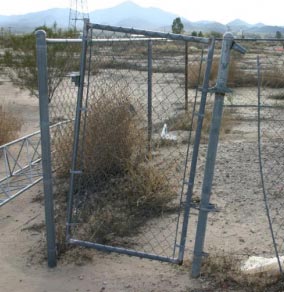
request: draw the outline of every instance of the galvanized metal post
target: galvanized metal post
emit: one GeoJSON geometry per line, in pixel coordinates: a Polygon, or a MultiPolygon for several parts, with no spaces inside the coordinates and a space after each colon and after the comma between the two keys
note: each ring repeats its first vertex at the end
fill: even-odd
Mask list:
{"type": "Polygon", "coordinates": [[[209,206],[216,158],[222,117],[223,109],[224,97],[227,90],[226,86],[227,86],[228,73],[229,69],[230,53],[234,43],[234,36],[228,32],[224,35],[223,41],[218,73],[217,81],[215,89],[215,98],[210,130],[209,139],[205,169],[202,190],[199,214],[196,235],[193,258],[192,273],[192,277],[198,277],[200,273],[206,229],[208,212],[213,210],[209,206]]]}
{"type": "Polygon", "coordinates": [[[148,113],[147,117],[148,121],[148,150],[150,153],[152,146],[151,148],[152,138],[152,40],[148,40],[148,113]]]}
{"type": "Polygon", "coordinates": [[[189,178],[187,185],[188,188],[186,194],[186,198],[184,214],[184,218],[182,228],[180,246],[179,255],[178,257],[180,262],[182,262],[184,255],[185,246],[190,212],[191,202],[194,184],[196,171],[199,148],[201,137],[203,122],[208,91],[209,85],[210,76],[213,60],[214,51],[215,45],[215,39],[212,39],[211,43],[208,50],[207,57],[207,62],[202,88],[202,92],[198,116],[196,132],[194,142],[190,171],[189,178]]]}
{"type": "Polygon", "coordinates": [[[80,75],[79,86],[77,96],[76,112],[75,116],[73,145],[72,158],[70,174],[70,185],[69,190],[67,211],[66,234],[66,238],[68,243],[70,236],[70,225],[72,220],[73,204],[73,199],[75,180],[75,175],[81,175],[81,170],[77,170],[77,158],[79,147],[80,128],[81,122],[82,108],[84,88],[85,75],[86,63],[86,58],[88,42],[88,29],[89,19],[84,19],[84,23],[83,36],[81,56],[80,65],[80,75]]]}
{"type": "Polygon", "coordinates": [[[188,43],[186,40],[185,45],[185,110],[188,111],[188,76],[189,78],[188,73],[188,43]]]}
{"type": "Polygon", "coordinates": [[[44,191],[45,213],[46,232],[47,244],[47,258],[49,267],[55,267],[57,262],[56,241],[55,231],[54,212],[53,198],[52,181],[51,154],[50,140],[48,102],[49,104],[48,91],[48,86],[47,82],[48,78],[47,67],[47,54],[46,33],[42,30],[36,31],[36,44],[38,76],[39,101],[40,113],[41,144],[42,154],[43,183],[44,191]]]}

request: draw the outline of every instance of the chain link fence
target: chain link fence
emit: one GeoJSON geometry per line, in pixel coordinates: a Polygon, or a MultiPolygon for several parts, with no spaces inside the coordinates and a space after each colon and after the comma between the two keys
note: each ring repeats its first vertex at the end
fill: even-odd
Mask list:
{"type": "MultiPolygon", "coordinates": [[[[67,236],[70,243],[169,261],[181,261],[182,236],[188,236],[185,255],[192,254],[202,183],[213,102],[212,89],[208,91],[195,178],[195,185],[190,198],[191,211],[188,232],[182,235],[184,216],[192,156],[192,150],[197,127],[198,109],[202,102],[202,85],[208,59],[208,44],[163,36],[149,36],[134,30],[125,31],[96,26],[90,29],[85,50],[85,69],[80,72],[80,59],[81,43],[77,41],[69,42],[48,40],[48,50],[54,46],[60,47],[58,55],[65,58],[66,66],[63,73],[49,68],[49,83],[53,88],[49,106],[50,122],[66,121],[66,126],[52,134],[51,138],[56,206],[56,224],[59,245],[64,249],[65,235],[65,215],[61,211],[69,195],[67,236]],[[84,85],[80,100],[80,82],[84,85]]],[[[282,71],[283,53],[280,42],[273,40],[238,40],[247,50],[245,56],[232,52],[228,84],[231,91],[226,93],[223,118],[210,206],[214,212],[210,213],[205,248],[211,254],[232,255],[242,259],[252,255],[272,257],[276,251],[281,255],[283,238],[281,210],[281,182],[282,112],[282,71]],[[263,183],[260,174],[260,161],[262,161],[263,183]],[[274,237],[275,249],[271,238],[271,230],[274,237]],[[260,66],[256,63],[259,55],[260,66]],[[269,227],[268,214],[271,222],[269,227]]],[[[212,88],[216,82],[221,43],[217,40],[209,83],[212,88]]]]}
{"type": "MultiPolygon", "coordinates": [[[[209,216],[208,229],[206,234],[205,251],[217,258],[213,259],[217,263],[220,256],[231,258],[230,264],[236,265],[233,259],[244,260],[252,256],[257,256],[267,258],[275,257],[275,251],[281,256],[283,252],[283,219],[280,212],[282,199],[281,190],[282,173],[281,168],[283,167],[281,149],[283,142],[282,122],[283,108],[283,101],[281,97],[283,93],[283,56],[282,43],[275,40],[235,40],[247,49],[246,55],[238,55],[232,51],[228,83],[231,92],[226,92],[223,117],[212,192],[212,205],[216,208],[209,216]],[[260,163],[262,163],[263,182],[260,175],[260,163]],[[279,192],[278,200],[272,195],[279,192]],[[263,186],[265,191],[263,195],[263,186]]],[[[206,149],[201,147],[200,156],[201,161],[200,169],[197,173],[195,194],[199,194],[193,199],[199,203],[199,195],[201,191],[206,149]]],[[[196,224],[198,212],[192,211],[192,219],[196,224]]],[[[215,60],[218,59],[218,44],[216,44],[215,60]]],[[[210,97],[207,104],[207,109],[211,113],[210,97]]],[[[188,255],[192,252],[193,247],[188,244],[188,255]]],[[[194,241],[194,236],[189,236],[189,241],[194,241]]],[[[210,78],[215,78],[213,73],[210,78]]],[[[214,63],[212,71],[214,74],[214,63]]]]}
{"type": "MultiPolygon", "coordinates": [[[[185,175],[187,164],[187,150],[193,126],[193,110],[197,94],[198,72],[195,72],[196,83],[188,93],[185,86],[190,70],[189,62],[196,63],[199,69],[203,60],[203,53],[206,46],[198,44],[194,48],[195,54],[191,61],[184,56],[189,47],[185,39],[175,40],[170,35],[152,39],[150,33],[133,30],[131,32],[112,29],[93,28],[89,31],[91,42],[86,49],[86,68],[84,81],[85,87],[76,121],[78,129],[75,139],[79,144],[73,150],[73,156],[69,199],[68,230],[71,243],[84,245],[167,261],[178,261],[181,237],[182,215],[184,196],[185,175]]],[[[208,43],[207,39],[196,39],[196,43],[208,43]]]]}

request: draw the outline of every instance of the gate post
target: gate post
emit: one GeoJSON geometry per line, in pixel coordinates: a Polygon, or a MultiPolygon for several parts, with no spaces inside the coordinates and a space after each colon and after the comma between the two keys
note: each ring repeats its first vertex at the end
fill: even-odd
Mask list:
{"type": "Polygon", "coordinates": [[[47,54],[46,33],[42,30],[36,31],[36,51],[38,74],[39,103],[40,111],[40,121],[41,139],[42,159],[43,181],[44,192],[45,212],[46,235],[47,241],[47,255],[48,265],[50,268],[55,267],[57,262],[56,258],[57,256],[56,247],[54,213],[52,181],[51,155],[50,138],[48,105],[49,101],[47,80],[48,76],[47,69],[47,54]]]}
{"type": "Polygon", "coordinates": [[[231,32],[224,33],[220,60],[216,85],[214,89],[215,93],[215,98],[210,129],[209,140],[208,145],[206,162],[204,174],[202,190],[197,227],[194,250],[193,256],[192,273],[192,277],[198,277],[200,273],[206,229],[208,212],[213,211],[212,206],[210,206],[210,200],[213,178],[218,145],[220,128],[222,119],[223,108],[225,93],[229,91],[227,87],[227,82],[229,69],[230,53],[232,48],[244,54],[245,50],[241,46],[234,43],[234,38],[231,32]]]}

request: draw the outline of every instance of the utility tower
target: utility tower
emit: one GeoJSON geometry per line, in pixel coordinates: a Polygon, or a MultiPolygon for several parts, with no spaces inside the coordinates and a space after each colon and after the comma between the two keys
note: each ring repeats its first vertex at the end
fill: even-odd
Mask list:
{"type": "Polygon", "coordinates": [[[85,18],[89,18],[88,6],[87,5],[87,0],[70,0],[69,22],[69,29],[73,29],[78,30],[76,29],[82,27],[84,17],[85,18]]]}

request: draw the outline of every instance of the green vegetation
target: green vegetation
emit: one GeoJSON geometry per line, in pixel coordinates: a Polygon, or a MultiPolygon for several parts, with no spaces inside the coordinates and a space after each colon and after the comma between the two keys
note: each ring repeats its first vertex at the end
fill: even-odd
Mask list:
{"type": "Polygon", "coordinates": [[[180,17],[178,17],[174,19],[172,25],[172,32],[178,34],[180,34],[184,32],[184,26],[182,22],[180,17]]]}
{"type": "MultiPolygon", "coordinates": [[[[64,31],[59,29],[55,25],[51,28],[45,26],[39,27],[32,33],[20,35],[7,34],[0,39],[1,45],[4,49],[4,53],[0,57],[0,66],[2,69],[9,77],[13,83],[21,88],[28,89],[31,95],[38,96],[37,87],[36,47],[36,40],[35,31],[40,29],[45,30],[48,38],[70,38],[79,34],[73,30],[64,31]]],[[[74,68],[74,62],[70,62],[70,58],[75,54],[80,52],[80,47],[70,46],[67,50],[66,45],[58,44],[53,44],[48,47],[49,84],[49,97],[51,99],[55,89],[66,74],[74,68]],[[60,77],[55,84],[52,80],[54,76],[60,77]]]]}

